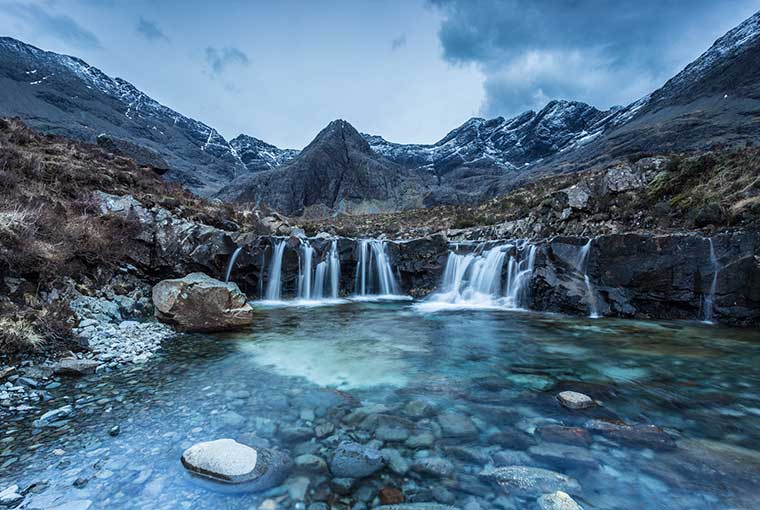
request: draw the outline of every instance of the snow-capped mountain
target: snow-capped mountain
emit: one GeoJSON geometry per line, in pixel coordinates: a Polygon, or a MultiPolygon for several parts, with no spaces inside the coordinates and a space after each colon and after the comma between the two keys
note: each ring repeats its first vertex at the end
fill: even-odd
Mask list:
{"type": "Polygon", "coordinates": [[[230,146],[235,150],[242,161],[250,172],[255,172],[273,169],[293,159],[300,151],[293,149],[282,149],[251,136],[242,134],[230,141],[230,146]]]}
{"type": "Polygon", "coordinates": [[[629,116],[634,106],[603,111],[581,102],[557,100],[549,102],[540,112],[529,111],[509,119],[499,117],[492,119],[472,118],[446,135],[442,140],[430,145],[392,143],[376,135],[363,135],[373,149],[387,158],[409,168],[430,168],[439,176],[459,167],[496,167],[511,172],[540,161],[561,151],[584,145],[612,126],[619,124],[629,116]]]}
{"type": "Polygon", "coordinates": [[[21,117],[33,127],[41,130],[94,142],[99,134],[103,134],[151,149],[163,157],[171,168],[166,177],[183,183],[191,190],[203,195],[211,194],[248,169],[235,148],[213,128],[201,122],[185,116],[161,104],[121,78],[112,78],[78,58],[45,51],[11,38],[1,37],[0,45],[0,115],[21,117]]]}

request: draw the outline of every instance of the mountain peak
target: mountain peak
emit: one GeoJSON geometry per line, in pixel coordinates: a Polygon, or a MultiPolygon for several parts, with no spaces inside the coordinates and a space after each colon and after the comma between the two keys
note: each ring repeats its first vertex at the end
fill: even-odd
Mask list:
{"type": "Polygon", "coordinates": [[[337,119],[332,121],[324,128],[320,131],[314,139],[302,152],[307,153],[327,147],[336,148],[341,147],[345,150],[359,151],[365,154],[374,154],[369,144],[355,128],[348,122],[342,119],[337,119]]]}

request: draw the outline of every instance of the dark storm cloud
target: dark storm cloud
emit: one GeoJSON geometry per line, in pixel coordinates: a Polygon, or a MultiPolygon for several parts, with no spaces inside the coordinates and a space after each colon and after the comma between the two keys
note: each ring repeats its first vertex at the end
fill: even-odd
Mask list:
{"type": "Polygon", "coordinates": [[[84,28],[69,16],[52,13],[37,5],[13,2],[0,5],[0,10],[30,25],[32,29],[53,36],[74,47],[82,49],[96,49],[101,47],[99,39],[90,31],[84,28]]]}
{"type": "Polygon", "coordinates": [[[718,34],[709,35],[709,40],[703,40],[694,34],[714,30],[721,20],[730,20],[732,25],[742,20],[731,18],[748,9],[760,7],[758,0],[623,0],[614,2],[606,0],[430,0],[445,16],[439,34],[445,59],[452,63],[475,64],[484,72],[486,98],[481,110],[487,115],[512,114],[531,108],[540,108],[548,99],[559,98],[584,100],[603,107],[620,102],[627,102],[654,89],[686,63],[685,56],[693,58],[706,49],[718,34]]]}
{"type": "Polygon", "coordinates": [[[163,32],[156,23],[150,21],[140,16],[136,28],[137,32],[150,41],[162,41],[169,42],[169,39],[163,32]]]}
{"type": "Polygon", "coordinates": [[[230,65],[236,65],[247,66],[249,63],[249,58],[242,50],[232,47],[227,47],[219,49],[211,47],[205,49],[205,58],[209,69],[213,75],[221,75],[230,65]]]}

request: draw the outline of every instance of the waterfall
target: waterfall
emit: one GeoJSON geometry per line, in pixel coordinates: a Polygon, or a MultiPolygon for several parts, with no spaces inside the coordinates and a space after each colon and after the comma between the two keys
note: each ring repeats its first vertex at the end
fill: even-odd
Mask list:
{"type": "Polygon", "coordinates": [[[595,292],[593,286],[587,273],[588,260],[588,256],[593,239],[591,237],[586,244],[581,248],[575,265],[577,271],[583,274],[586,290],[586,299],[588,302],[590,318],[600,318],[597,308],[597,304],[595,292]]]}
{"type": "Polygon", "coordinates": [[[457,254],[455,250],[449,252],[441,286],[441,291],[431,296],[420,308],[432,310],[453,306],[476,307],[498,307],[516,309],[527,307],[529,284],[534,268],[536,247],[523,242],[515,244],[508,244],[492,247],[480,253],[457,254]],[[502,277],[504,264],[508,256],[506,286],[502,286],[502,277]]]}
{"type": "Polygon", "coordinates": [[[507,304],[516,308],[527,308],[528,292],[529,288],[528,284],[533,273],[535,263],[536,249],[535,245],[529,245],[527,257],[518,262],[514,257],[510,257],[507,276],[506,296],[507,304]]]}
{"type": "Polygon", "coordinates": [[[340,260],[338,250],[338,243],[336,239],[331,242],[331,247],[328,258],[330,281],[330,297],[337,300],[339,293],[340,267],[340,260]]]}
{"type": "Polygon", "coordinates": [[[359,243],[359,258],[357,263],[355,291],[359,296],[376,295],[398,295],[398,286],[386,251],[387,245],[386,241],[362,239],[359,243]]]}
{"type": "Polygon", "coordinates": [[[269,279],[265,296],[267,300],[274,301],[278,301],[281,299],[282,285],[281,279],[282,261],[286,244],[286,240],[279,240],[275,242],[273,254],[269,269],[269,279]]]}
{"type": "Polygon", "coordinates": [[[709,259],[713,273],[709,292],[703,296],[702,317],[703,321],[709,323],[713,323],[714,313],[714,307],[715,295],[717,287],[717,280],[719,269],[718,263],[714,248],[714,244],[712,238],[708,238],[709,246],[709,259]]]}
{"type": "Polygon", "coordinates": [[[311,299],[312,295],[312,262],[314,253],[314,249],[310,245],[308,240],[302,240],[299,257],[298,293],[297,294],[298,298],[306,300],[311,299]]]}
{"type": "Polygon", "coordinates": [[[243,248],[244,247],[240,246],[235,249],[230,259],[226,270],[225,277],[225,283],[229,282],[230,278],[235,262],[243,248]]]}

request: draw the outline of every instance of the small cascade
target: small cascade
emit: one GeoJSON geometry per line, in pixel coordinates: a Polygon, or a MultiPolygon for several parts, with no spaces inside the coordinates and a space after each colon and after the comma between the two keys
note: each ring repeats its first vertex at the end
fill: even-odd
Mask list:
{"type": "Polygon", "coordinates": [[[386,251],[387,245],[386,241],[362,239],[359,243],[359,256],[357,264],[355,290],[356,294],[360,296],[377,295],[398,295],[398,286],[386,251]]]}
{"type": "Polygon", "coordinates": [[[592,238],[581,248],[575,266],[577,271],[583,274],[586,290],[586,299],[588,302],[590,318],[600,318],[597,308],[597,304],[595,292],[593,286],[587,273],[588,257],[593,239],[592,238]]]}
{"type": "Polygon", "coordinates": [[[332,240],[331,247],[328,257],[328,269],[330,280],[330,297],[333,299],[337,299],[339,295],[340,265],[340,259],[338,249],[338,244],[337,240],[332,240]]]}
{"type": "Polygon", "coordinates": [[[302,240],[299,255],[298,291],[297,295],[299,299],[307,300],[312,298],[312,262],[314,253],[314,249],[310,245],[308,240],[302,240]]]}
{"type": "Polygon", "coordinates": [[[708,238],[709,246],[709,259],[711,266],[713,275],[708,293],[703,296],[702,313],[702,320],[707,323],[713,323],[714,315],[714,304],[717,287],[717,281],[719,269],[718,263],[714,248],[714,244],[712,238],[708,238]]]}
{"type": "Polygon", "coordinates": [[[513,257],[510,257],[507,274],[508,274],[507,284],[505,293],[508,305],[517,308],[526,308],[528,300],[529,282],[534,270],[535,260],[537,250],[535,245],[529,245],[527,248],[528,252],[527,256],[519,261],[513,257]]]}
{"type": "Polygon", "coordinates": [[[241,246],[236,248],[231,256],[226,270],[224,283],[228,283],[236,260],[243,249],[243,247],[241,246]]]}
{"type": "Polygon", "coordinates": [[[269,277],[265,296],[266,300],[273,301],[278,301],[281,299],[282,289],[282,264],[283,256],[286,245],[286,240],[276,240],[269,269],[269,277]]]}
{"type": "Polygon", "coordinates": [[[508,244],[492,247],[480,253],[457,254],[456,248],[449,253],[440,292],[433,295],[422,307],[433,310],[441,306],[488,307],[500,307],[514,309],[526,308],[528,304],[529,284],[533,271],[536,253],[536,247],[523,242],[515,244],[508,244]],[[506,286],[502,285],[504,264],[508,256],[506,286]]]}

